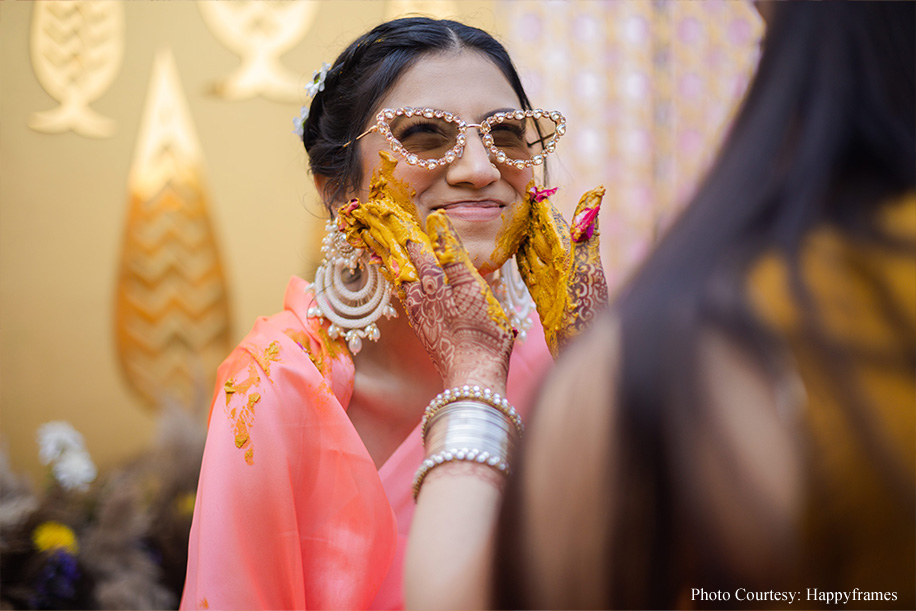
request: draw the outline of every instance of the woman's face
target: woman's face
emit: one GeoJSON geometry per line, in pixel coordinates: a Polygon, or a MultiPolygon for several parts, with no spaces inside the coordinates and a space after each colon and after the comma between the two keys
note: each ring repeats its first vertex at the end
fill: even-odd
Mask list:
{"type": "MultiPolygon", "coordinates": [[[[434,210],[443,209],[450,218],[473,262],[482,273],[489,273],[499,268],[506,260],[494,260],[495,243],[502,229],[526,207],[525,189],[532,176],[532,169],[521,170],[492,160],[481,142],[477,129],[469,128],[463,155],[451,163],[432,170],[409,165],[400,156],[395,176],[410,185],[416,192],[414,203],[424,228],[426,217],[434,210]]],[[[498,67],[483,54],[465,50],[454,53],[439,54],[421,58],[405,72],[381,100],[365,130],[373,125],[375,114],[382,108],[416,107],[436,109],[454,113],[469,123],[477,123],[498,111],[520,108],[520,104],[515,92],[498,67]]],[[[386,140],[375,131],[360,140],[363,177],[358,197],[365,202],[372,173],[379,165],[379,151],[391,151],[386,140]]]]}

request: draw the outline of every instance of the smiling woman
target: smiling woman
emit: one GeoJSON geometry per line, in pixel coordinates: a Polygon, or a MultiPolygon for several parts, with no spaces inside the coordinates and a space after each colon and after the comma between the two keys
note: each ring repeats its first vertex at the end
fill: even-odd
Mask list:
{"type": "MultiPolygon", "coordinates": [[[[544,269],[578,269],[567,251],[569,231],[547,199],[545,164],[566,128],[562,113],[532,107],[505,49],[486,32],[455,22],[413,18],[385,22],[355,41],[312,82],[313,99],[300,125],[310,168],[330,216],[322,263],[313,284],[291,279],[282,313],[261,320],[219,369],[191,536],[189,565],[182,608],[402,608],[401,576],[407,537],[413,514],[414,473],[420,482],[433,467],[423,462],[424,407],[431,432],[457,414],[492,428],[491,445],[448,459],[487,462],[498,481],[509,468],[505,461],[537,383],[552,361],[513,255],[527,252],[525,281],[551,285],[537,293],[539,312],[548,311],[558,295],[605,296],[598,257],[587,268],[602,280],[594,291],[576,273],[545,277],[544,269]],[[443,335],[441,321],[460,317],[483,321],[486,330],[443,335]],[[479,369],[474,354],[494,344],[507,356],[495,369],[479,369]],[[470,309],[444,308],[447,299],[460,293],[487,298],[470,309]],[[445,351],[452,356],[432,361],[429,354],[445,351]],[[453,274],[447,282],[436,260],[453,274]]],[[[558,318],[549,330],[551,348],[571,337],[591,311],[565,299],[577,318],[558,318]]],[[[586,247],[597,253],[596,217],[600,197],[588,199],[586,247]]]]}
{"type": "MultiPolygon", "coordinates": [[[[436,131],[432,120],[421,115],[392,121],[391,134],[407,153],[406,163],[398,165],[394,176],[409,184],[415,192],[414,201],[420,222],[424,224],[429,213],[437,209],[445,210],[458,232],[475,265],[484,273],[493,272],[507,262],[490,260],[497,237],[507,219],[513,218],[517,210],[527,205],[526,187],[533,178],[533,169],[495,162],[482,138],[456,132],[454,140],[436,131]],[[424,147],[442,151],[442,158],[454,151],[455,159],[431,170],[425,165],[410,164],[410,155],[424,147]]],[[[412,107],[446,109],[455,117],[468,117],[473,121],[485,120],[501,109],[509,109],[519,106],[520,100],[500,69],[486,56],[474,50],[457,50],[438,53],[410,66],[378,104],[386,108],[412,107]]],[[[390,141],[379,131],[367,135],[361,142],[362,167],[371,168],[377,164],[379,150],[388,150],[390,141]]],[[[364,201],[369,193],[366,180],[353,195],[364,201]]],[[[528,148],[517,144],[514,150],[517,155],[531,158],[528,148]]],[[[514,140],[519,141],[525,134],[521,132],[514,140]]]]}

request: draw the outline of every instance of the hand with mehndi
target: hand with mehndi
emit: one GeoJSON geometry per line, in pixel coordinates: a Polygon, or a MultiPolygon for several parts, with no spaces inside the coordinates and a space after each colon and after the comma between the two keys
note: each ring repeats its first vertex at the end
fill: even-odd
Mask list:
{"type": "Polygon", "coordinates": [[[437,210],[428,216],[424,233],[409,201],[403,199],[411,195],[391,175],[395,165],[384,165],[373,179],[369,202],[363,203],[354,200],[339,210],[338,223],[345,231],[348,241],[356,247],[367,248],[383,261],[386,274],[395,286],[412,327],[435,365],[446,388],[465,385],[478,385],[504,395],[510,355],[515,334],[502,308],[486,282],[472,263],[445,212],[437,210]]]}
{"type": "Polygon", "coordinates": [[[598,214],[605,191],[604,187],[598,187],[584,194],[577,205],[571,227],[548,199],[557,189],[539,190],[532,184],[529,189],[530,223],[528,234],[521,244],[517,254],[518,267],[538,310],[549,349],[555,359],[566,343],[587,328],[595,313],[608,304],[608,291],[599,252],[598,214]]]}

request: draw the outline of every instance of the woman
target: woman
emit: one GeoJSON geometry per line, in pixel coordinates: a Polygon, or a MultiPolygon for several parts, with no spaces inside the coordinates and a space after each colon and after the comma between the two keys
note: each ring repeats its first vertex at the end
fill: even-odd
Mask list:
{"type": "MultiPolygon", "coordinates": [[[[408,555],[406,584],[409,606],[527,608],[817,607],[840,603],[857,607],[916,608],[916,438],[916,381],[916,148],[915,7],[913,3],[782,3],[767,6],[770,22],[758,71],[718,160],[690,206],[620,296],[614,309],[564,355],[548,380],[504,497],[495,538],[477,537],[477,549],[468,549],[469,536],[491,527],[502,495],[491,468],[446,460],[430,468],[422,481],[408,555]]],[[[444,416],[426,439],[433,447],[452,423],[444,416]]],[[[481,372],[502,357],[495,351],[478,358],[481,372]]],[[[501,325],[485,319],[481,328],[498,335],[501,325]]]]}
{"type": "MultiPolygon", "coordinates": [[[[416,280],[404,259],[382,251],[387,267],[379,277],[380,259],[361,258],[332,221],[324,246],[325,259],[312,286],[297,278],[290,280],[284,312],[259,322],[219,370],[190,541],[190,558],[182,608],[400,608],[403,551],[413,511],[411,480],[423,457],[418,424],[428,399],[453,384],[430,360],[404,314],[392,319],[386,280],[401,288],[405,278],[416,280]]],[[[353,42],[311,85],[314,97],[301,130],[315,182],[332,217],[347,200],[380,207],[378,215],[402,211],[415,226],[437,209],[451,217],[475,266],[504,297],[502,306],[514,316],[515,332],[523,334],[529,318],[504,276],[535,207],[545,219],[550,209],[533,177],[566,128],[561,115],[532,109],[505,49],[486,32],[454,22],[411,17],[382,24],[353,42]],[[413,113],[413,109],[442,109],[445,113],[413,113]]],[[[525,340],[501,353],[499,395],[507,395],[523,414],[533,387],[551,361],[536,319],[525,340]]],[[[563,343],[577,326],[560,316],[549,325],[551,344],[563,343]]]]}

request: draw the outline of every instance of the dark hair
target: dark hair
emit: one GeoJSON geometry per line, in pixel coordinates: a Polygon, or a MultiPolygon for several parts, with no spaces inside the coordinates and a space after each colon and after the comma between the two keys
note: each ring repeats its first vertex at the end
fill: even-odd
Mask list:
{"type": "Polygon", "coordinates": [[[523,109],[532,108],[517,73],[505,48],[487,32],[455,21],[410,17],[390,21],[379,25],[357,39],[338,56],[328,73],[324,90],[314,97],[303,131],[303,142],[308,153],[310,170],[329,179],[322,197],[327,206],[340,200],[345,193],[358,189],[362,174],[358,146],[345,146],[361,133],[379,101],[405,71],[424,55],[470,49],[485,55],[501,70],[515,92],[523,109]]]}
{"type": "MultiPolygon", "coordinates": [[[[821,331],[799,265],[802,240],[816,228],[829,224],[848,235],[914,253],[916,246],[881,234],[875,222],[879,208],[916,189],[916,78],[914,74],[916,7],[912,2],[775,2],[757,73],[715,163],[688,207],[618,297],[614,310],[621,336],[619,371],[594,377],[616,379],[616,432],[610,440],[614,479],[612,519],[604,548],[606,590],[601,608],[674,608],[687,587],[751,587],[703,537],[717,526],[699,522],[695,489],[702,474],[696,444],[698,430],[710,431],[697,362],[700,340],[712,329],[737,342],[776,381],[779,369],[779,345],[774,334],[756,319],[746,294],[747,272],[767,251],[784,255],[792,288],[802,314],[803,333],[816,347],[847,414],[859,412],[850,422],[869,421],[869,406],[857,399],[847,361],[821,331]]],[[[539,604],[525,597],[525,575],[506,569],[525,534],[514,527],[522,505],[520,477],[510,482],[502,512],[497,550],[494,604],[501,609],[539,604]]],[[[899,478],[901,466],[886,460],[868,428],[855,426],[856,436],[874,459],[887,487],[896,491],[912,521],[913,481],[899,478]]],[[[890,298],[874,306],[884,315],[907,320],[890,298]]],[[[905,358],[913,360],[911,343],[905,358]]]]}

